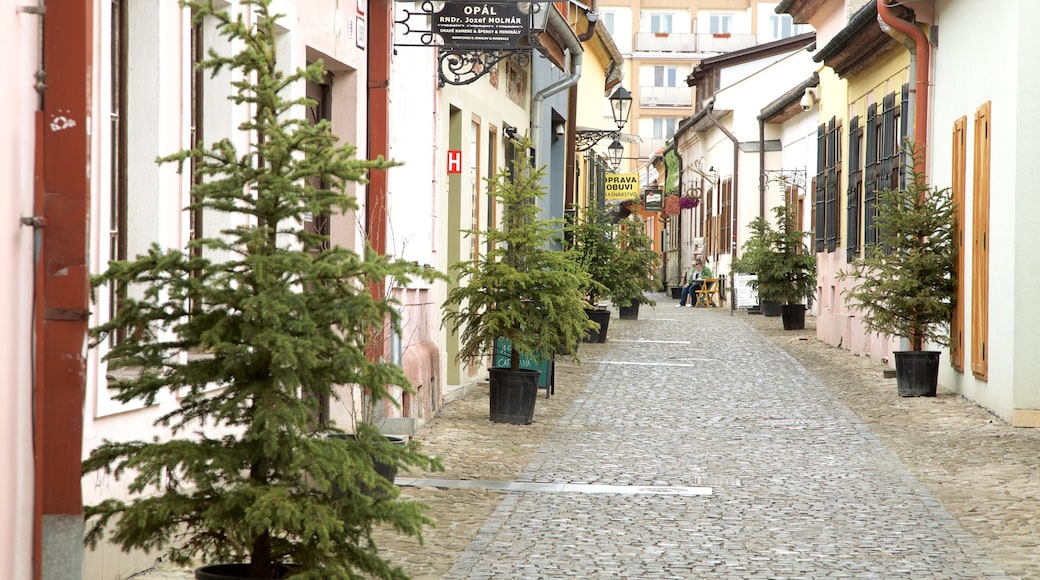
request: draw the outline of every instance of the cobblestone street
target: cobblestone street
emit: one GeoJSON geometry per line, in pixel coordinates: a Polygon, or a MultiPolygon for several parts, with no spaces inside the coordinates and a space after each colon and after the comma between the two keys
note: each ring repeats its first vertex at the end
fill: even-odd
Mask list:
{"type": "MultiPolygon", "coordinates": [[[[961,397],[941,390],[938,398],[899,398],[893,379],[883,379],[883,365],[817,342],[810,317],[805,331],[783,331],[780,320],[725,310],[674,309],[675,301],[658,293],[657,308],[643,307],[638,321],[611,320],[608,343],[580,345],[581,364],[558,359],[555,396],[539,397],[532,426],[499,425],[488,421],[486,386],[464,393],[418,434],[427,452],[444,458],[446,472],[402,474],[398,478],[438,478],[479,486],[403,487],[403,495],[425,502],[438,525],[427,532],[424,546],[388,533],[380,539],[386,554],[415,578],[931,578],[1040,578],[1040,431],[1013,428],[961,397]],[[500,491],[490,482],[572,484],[569,488],[500,491]]],[[[185,578],[157,570],[141,578],[185,578]]]]}

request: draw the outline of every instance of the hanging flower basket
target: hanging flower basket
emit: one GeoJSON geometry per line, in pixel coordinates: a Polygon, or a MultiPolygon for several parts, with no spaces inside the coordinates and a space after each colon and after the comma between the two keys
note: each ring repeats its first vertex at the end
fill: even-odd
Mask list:
{"type": "Polygon", "coordinates": [[[685,209],[695,208],[699,205],[700,197],[684,196],[679,199],[680,208],[685,209]]]}

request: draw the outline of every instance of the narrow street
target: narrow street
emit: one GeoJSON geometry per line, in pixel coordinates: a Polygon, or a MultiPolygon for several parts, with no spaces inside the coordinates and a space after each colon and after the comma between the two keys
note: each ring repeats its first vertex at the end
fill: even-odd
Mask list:
{"type": "Polygon", "coordinates": [[[901,399],[879,364],[815,342],[811,318],[805,331],[783,331],[780,320],[725,310],[674,308],[675,300],[656,294],[657,308],[642,307],[639,321],[612,320],[607,344],[581,344],[581,366],[561,360],[557,365],[557,392],[552,399],[539,398],[533,426],[510,426],[488,423],[486,392],[472,392],[454,403],[420,435],[430,452],[444,456],[447,472],[418,475],[439,480],[438,487],[405,487],[405,494],[428,503],[439,525],[428,533],[424,548],[391,540],[386,546],[415,578],[846,578],[1040,578],[1040,531],[1035,517],[1040,511],[1040,432],[1009,427],[987,412],[942,388],[937,398],[901,399]]]}
{"type": "MultiPolygon", "coordinates": [[[[643,307],[637,321],[611,320],[607,344],[581,344],[579,365],[568,359],[557,359],[556,392],[549,400],[541,390],[532,426],[503,425],[489,422],[486,386],[460,394],[417,434],[427,452],[444,458],[445,472],[398,474],[403,495],[425,502],[438,525],[427,530],[424,545],[387,531],[378,538],[384,553],[415,579],[687,578],[1040,578],[1040,430],[1011,428],[987,411],[941,388],[936,398],[899,398],[894,379],[883,378],[883,365],[816,342],[811,317],[804,331],[783,331],[780,319],[723,310],[675,308],[676,300],[656,293],[657,308],[643,307]]],[[[161,565],[138,579],[190,579],[190,573],[161,565]]]]}

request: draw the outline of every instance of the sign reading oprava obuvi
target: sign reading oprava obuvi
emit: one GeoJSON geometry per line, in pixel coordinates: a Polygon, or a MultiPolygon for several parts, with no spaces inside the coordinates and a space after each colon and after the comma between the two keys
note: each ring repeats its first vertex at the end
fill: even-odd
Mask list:
{"type": "Polygon", "coordinates": [[[433,32],[441,36],[445,47],[453,49],[502,49],[518,47],[520,38],[527,36],[530,30],[531,16],[521,11],[519,4],[531,5],[529,3],[507,2],[475,2],[460,1],[445,2],[441,10],[433,14],[433,32]]]}
{"type": "Polygon", "coordinates": [[[639,175],[635,173],[618,174],[614,173],[607,173],[605,177],[605,192],[604,197],[606,201],[629,200],[633,200],[638,199],[640,195],[639,182],[639,175]]]}

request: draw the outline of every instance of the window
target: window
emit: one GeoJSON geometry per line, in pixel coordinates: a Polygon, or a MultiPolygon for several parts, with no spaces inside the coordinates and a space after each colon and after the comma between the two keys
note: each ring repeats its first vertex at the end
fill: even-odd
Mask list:
{"type": "Polygon", "coordinates": [[[710,14],[710,33],[717,34],[729,33],[732,19],[732,15],[728,14],[710,14]]]}
{"type": "Polygon", "coordinates": [[[874,223],[877,215],[877,191],[905,185],[905,174],[902,161],[903,157],[901,148],[907,128],[905,121],[901,122],[900,107],[896,105],[896,93],[891,93],[883,99],[880,112],[876,103],[869,106],[867,110],[867,122],[865,130],[864,165],[863,240],[864,246],[874,245],[878,239],[874,223]]]}
{"type": "MultiPolygon", "coordinates": [[[[308,80],[306,84],[306,93],[308,98],[314,100],[315,104],[307,108],[307,119],[312,125],[323,121],[332,122],[332,75],[326,72],[323,82],[318,83],[308,80]]],[[[331,234],[330,216],[326,214],[312,215],[303,224],[306,231],[316,233],[327,237],[331,234]]],[[[322,179],[313,179],[313,186],[324,189],[327,185],[322,179]]],[[[317,251],[324,251],[330,249],[330,242],[328,238],[317,251]]]]}
{"type": "Polygon", "coordinates": [[[677,68],[672,66],[654,66],[654,87],[677,87],[677,68]]]}
{"type": "Polygon", "coordinates": [[[733,217],[732,210],[732,178],[727,178],[721,182],[720,189],[720,205],[718,231],[719,232],[717,250],[720,253],[731,253],[734,241],[733,236],[732,221],[733,217]]]}
{"type": "MultiPolygon", "coordinates": [[[[469,175],[470,175],[471,199],[470,229],[475,232],[481,230],[481,210],[480,206],[481,198],[480,191],[481,187],[486,185],[481,174],[481,157],[482,153],[481,134],[481,121],[479,117],[474,115],[471,120],[468,148],[463,157],[470,160],[469,175]]],[[[480,253],[480,236],[474,233],[471,237],[471,258],[475,259],[480,253]]]]}
{"type": "MultiPolygon", "coordinates": [[[[110,117],[111,144],[109,153],[111,158],[110,164],[111,174],[108,200],[109,230],[108,259],[113,260],[122,260],[126,258],[126,161],[125,132],[127,47],[125,41],[127,26],[126,15],[120,0],[113,0],[110,5],[111,29],[109,64],[111,70],[110,117]]],[[[123,289],[111,285],[108,289],[109,306],[108,311],[109,319],[114,318],[123,289]]],[[[125,336],[123,330],[113,334],[111,338],[112,342],[119,342],[125,336]]]]}
{"type": "Polygon", "coordinates": [[[769,16],[770,26],[771,39],[782,39],[790,37],[794,35],[794,27],[792,17],[788,14],[777,15],[776,13],[769,16]]]}
{"type": "Polygon", "coordinates": [[[668,33],[672,32],[672,14],[651,14],[650,20],[651,28],[651,32],[658,33],[668,33]]]}
{"type": "Polygon", "coordinates": [[[653,139],[669,139],[674,135],[676,124],[676,119],[673,117],[668,117],[664,118],[653,118],[653,139]]]}
{"type": "Polygon", "coordinates": [[[815,219],[815,252],[825,251],[834,252],[839,243],[838,202],[838,188],[841,171],[841,125],[833,116],[826,125],[822,124],[818,127],[818,151],[816,184],[814,189],[815,219]]]}
{"type": "Polygon", "coordinates": [[[990,131],[991,103],[986,101],[976,112],[974,124],[973,196],[972,267],[971,275],[972,285],[971,339],[972,345],[972,373],[981,380],[988,380],[988,296],[989,282],[990,170],[991,135],[990,131]]]}

